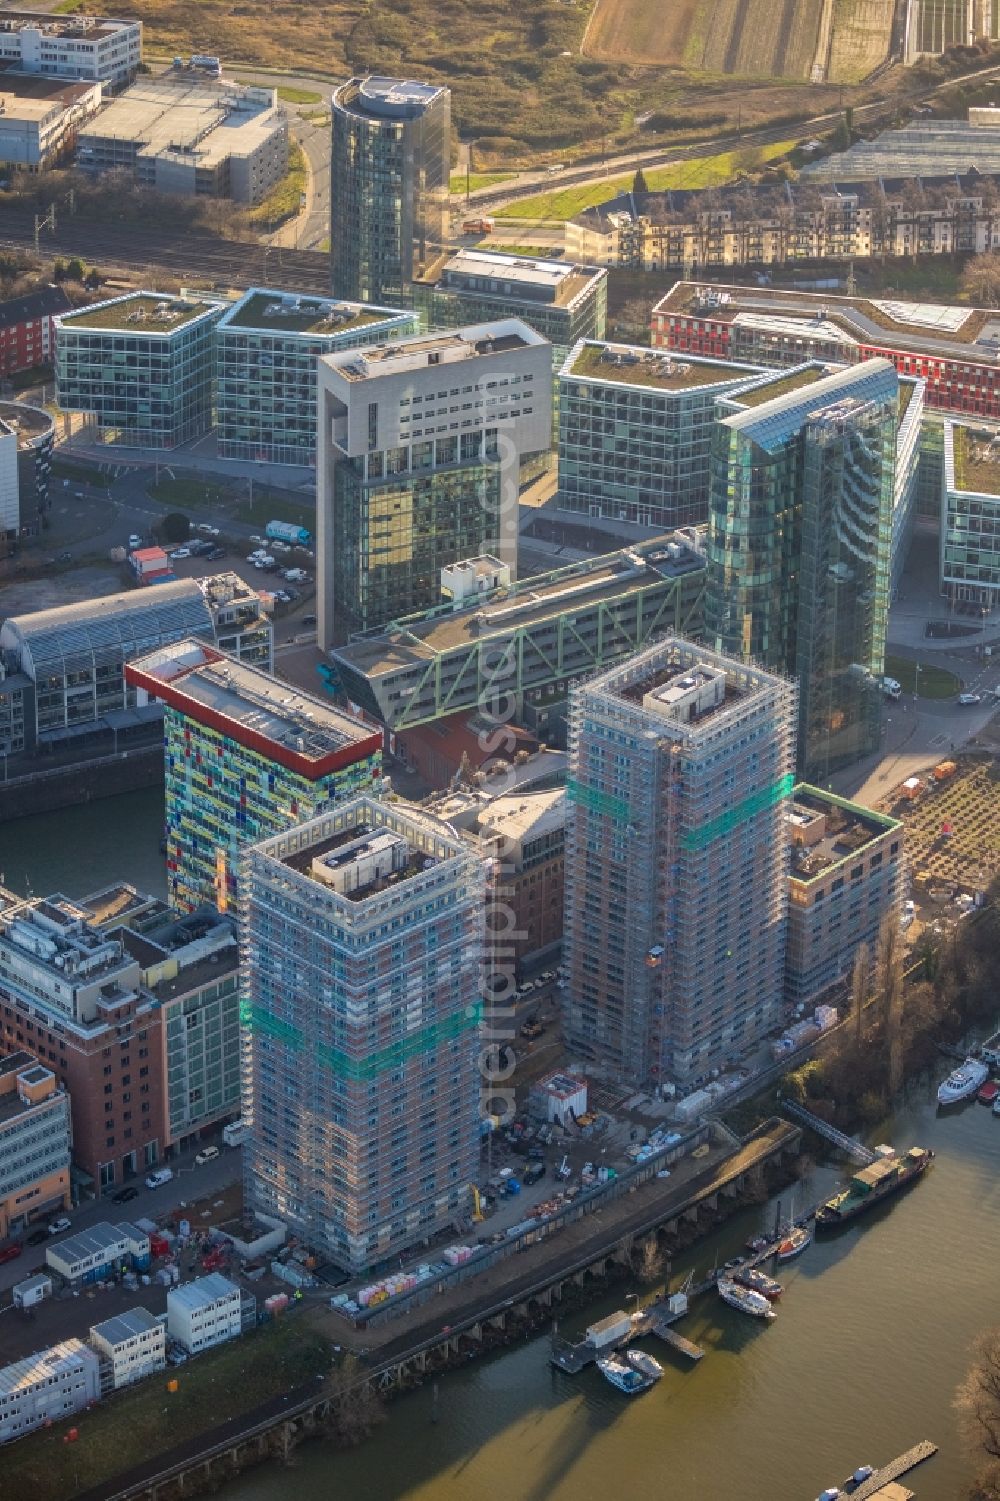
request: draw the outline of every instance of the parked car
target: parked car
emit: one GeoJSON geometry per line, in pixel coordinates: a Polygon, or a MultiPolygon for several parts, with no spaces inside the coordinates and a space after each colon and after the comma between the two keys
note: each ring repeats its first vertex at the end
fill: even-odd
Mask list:
{"type": "Polygon", "coordinates": [[[307,614],[302,617],[302,625],[305,627],[309,627],[316,626],[318,622],[318,617],[314,614],[307,614]]]}
{"type": "Polygon", "coordinates": [[[982,702],[982,694],[973,692],[965,692],[958,695],[958,704],[964,706],[975,706],[982,702]]]}
{"type": "Polygon", "coordinates": [[[12,1242],[8,1244],[0,1247],[0,1264],[8,1262],[19,1257],[22,1253],[22,1245],[16,1242],[12,1242]]]}
{"type": "Polygon", "coordinates": [[[219,546],[214,546],[206,555],[208,560],[215,561],[226,557],[226,549],[219,546]]]}
{"type": "Polygon", "coordinates": [[[140,547],[143,539],[137,534],[130,534],[128,541],[129,550],[133,550],[140,547]]]}
{"type": "Polygon", "coordinates": [[[47,1227],[47,1232],[49,1236],[60,1234],[72,1228],[72,1222],[67,1216],[59,1216],[50,1221],[47,1227]]]}
{"type": "Polygon", "coordinates": [[[129,1202],[138,1196],[139,1190],[135,1184],[130,1184],[125,1186],[112,1196],[112,1202],[116,1204],[123,1204],[129,1202]]]}
{"type": "Polygon", "coordinates": [[[23,1244],[28,1247],[36,1247],[45,1243],[48,1239],[48,1230],[45,1228],[40,1228],[32,1231],[25,1238],[23,1244]]]}
{"type": "Polygon", "coordinates": [[[192,556],[190,548],[186,547],[181,547],[171,552],[168,556],[174,561],[188,558],[192,556]]]}
{"type": "Polygon", "coordinates": [[[172,1180],[174,1175],[170,1168],[164,1167],[150,1172],[145,1179],[145,1186],[149,1189],[156,1189],[172,1180]]]}
{"type": "Polygon", "coordinates": [[[201,523],[196,525],[194,529],[208,536],[215,537],[219,536],[219,528],[206,523],[201,523]]]}
{"type": "Polygon", "coordinates": [[[265,539],[258,535],[251,535],[249,539],[251,542],[260,545],[264,543],[265,539]]]}
{"type": "Polygon", "coordinates": [[[289,544],[276,540],[271,540],[270,545],[275,552],[282,553],[287,553],[291,552],[291,548],[289,544]]]}
{"type": "Polygon", "coordinates": [[[219,1157],[220,1155],[220,1148],[216,1145],[210,1145],[205,1147],[196,1154],[194,1162],[198,1165],[203,1165],[219,1157]]]}

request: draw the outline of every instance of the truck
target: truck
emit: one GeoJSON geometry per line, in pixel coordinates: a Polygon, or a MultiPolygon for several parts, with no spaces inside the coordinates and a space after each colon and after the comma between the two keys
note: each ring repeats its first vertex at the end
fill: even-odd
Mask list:
{"type": "Polygon", "coordinates": [[[265,535],[268,539],[285,541],[291,543],[296,543],[303,546],[308,546],[311,540],[311,534],[307,529],[294,524],[271,519],[267,524],[265,530],[265,535]]]}
{"type": "Polygon", "coordinates": [[[462,222],[462,234],[492,234],[495,228],[495,221],[492,217],[482,216],[467,218],[462,222]]]}
{"type": "Polygon", "coordinates": [[[237,1120],[224,1126],[222,1135],[226,1146],[237,1147],[247,1140],[250,1134],[249,1126],[242,1122],[242,1120],[237,1120]]]}

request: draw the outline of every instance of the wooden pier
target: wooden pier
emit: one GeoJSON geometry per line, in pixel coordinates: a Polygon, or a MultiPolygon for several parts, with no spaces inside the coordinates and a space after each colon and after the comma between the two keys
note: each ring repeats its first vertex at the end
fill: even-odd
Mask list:
{"type": "Polygon", "coordinates": [[[868,1480],[864,1482],[851,1493],[851,1501],[873,1501],[884,1488],[936,1453],[939,1446],[925,1439],[880,1469],[868,1480]]]}
{"type": "Polygon", "coordinates": [[[706,1351],[669,1327],[654,1330],[658,1337],[666,1343],[670,1348],[694,1362],[701,1361],[706,1351]]]}

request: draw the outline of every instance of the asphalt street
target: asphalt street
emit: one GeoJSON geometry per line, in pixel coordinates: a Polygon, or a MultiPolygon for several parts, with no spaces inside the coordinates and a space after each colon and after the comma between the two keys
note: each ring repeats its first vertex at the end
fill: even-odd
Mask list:
{"type": "MultiPolygon", "coordinates": [[[[194,1164],[194,1150],[170,1160],[175,1178],[157,1190],[147,1190],[141,1177],[133,1181],[140,1191],[136,1198],[125,1204],[115,1204],[110,1197],[84,1204],[68,1213],[73,1227],[61,1235],[52,1237],[52,1244],[99,1222],[133,1222],[141,1217],[152,1219],[239,1181],[242,1175],[242,1149],[223,1147],[219,1158],[200,1166],[194,1164]]],[[[24,1248],[21,1256],[0,1266],[0,1291],[5,1291],[35,1271],[44,1269],[46,1248],[46,1244],[24,1248]]]]}

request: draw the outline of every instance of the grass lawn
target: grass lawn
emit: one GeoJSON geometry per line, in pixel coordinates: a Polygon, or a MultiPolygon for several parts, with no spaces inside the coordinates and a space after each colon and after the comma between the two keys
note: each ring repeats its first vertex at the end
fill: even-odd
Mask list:
{"type": "Polygon", "coordinates": [[[279,86],[277,90],[278,99],[284,102],[292,104],[311,105],[322,103],[322,95],[316,92],[287,86],[279,86]]]}
{"type": "Polygon", "coordinates": [[[274,496],[265,490],[255,491],[252,504],[248,499],[241,500],[235,508],[236,519],[249,524],[264,526],[270,520],[284,521],[304,527],[311,532],[315,532],[316,520],[314,503],[304,501],[300,504],[294,501],[274,496]]]}
{"type": "MultiPolygon", "coordinates": [[[[663,168],[650,168],[645,174],[650,191],[670,188],[701,189],[729,182],[738,171],[749,171],[787,153],[796,143],[791,140],[762,146],[731,151],[705,157],[698,157],[663,168]]],[[[634,175],[629,174],[586,185],[570,187],[541,194],[506,205],[497,218],[566,221],[590,206],[603,202],[631,189],[634,175]]]]}
{"type": "Polygon", "coordinates": [[[63,1501],[184,1442],[330,1370],[329,1347],[296,1315],[288,1315],[250,1334],[146,1380],[98,1405],[5,1448],[3,1460],[4,1493],[30,1495],[33,1501],[63,1501]],[[63,1443],[63,1435],[76,1426],[80,1438],[72,1444],[63,1443]],[[169,1393],[166,1382],[176,1377],[179,1390],[169,1393]]]}
{"type": "MultiPolygon", "coordinates": [[[[950,672],[935,666],[919,663],[919,697],[931,699],[944,699],[957,694],[961,688],[961,681],[950,672]]],[[[885,662],[885,675],[896,678],[904,692],[914,693],[917,678],[916,663],[905,659],[887,655],[885,662]]]]}
{"type": "MultiPolygon", "coordinates": [[[[52,473],[54,477],[60,479],[64,478],[95,485],[107,486],[109,482],[106,476],[100,472],[96,465],[92,466],[74,463],[60,459],[55,459],[52,464],[52,473]]],[[[109,463],[113,461],[109,454],[109,463]]]]}
{"type": "Polygon", "coordinates": [[[149,496],[167,505],[198,510],[212,505],[226,498],[228,491],[223,485],[207,481],[166,477],[148,487],[149,496]]]}
{"type": "Polygon", "coordinates": [[[563,257],[564,251],[558,247],[533,246],[525,244],[509,244],[498,241],[486,240],[475,248],[483,249],[505,254],[537,259],[557,260],[563,257]]]}
{"type": "MultiPolygon", "coordinates": [[[[468,177],[468,188],[470,192],[510,180],[518,174],[511,172],[473,172],[468,177]]],[[[465,192],[467,187],[467,179],[464,171],[452,171],[450,178],[450,191],[454,194],[461,194],[465,192]]]]}

